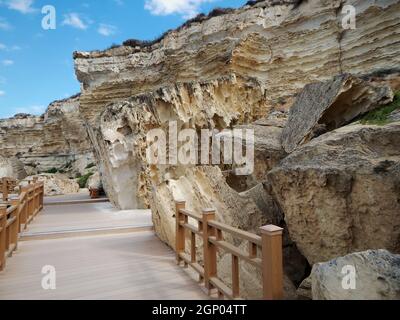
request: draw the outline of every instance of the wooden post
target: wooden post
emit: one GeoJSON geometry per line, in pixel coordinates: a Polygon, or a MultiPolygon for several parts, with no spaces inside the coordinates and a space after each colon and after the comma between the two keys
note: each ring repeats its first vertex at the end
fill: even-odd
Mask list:
{"type": "Polygon", "coordinates": [[[11,217],[16,219],[12,224],[10,227],[10,244],[14,245],[14,250],[17,250],[18,246],[19,227],[20,221],[19,217],[20,215],[20,202],[19,198],[14,198],[10,200],[11,205],[16,207],[16,208],[11,215],[11,217]]]}
{"type": "Polygon", "coordinates": [[[239,259],[237,256],[233,255],[232,256],[232,295],[233,299],[239,298],[240,294],[239,274],[239,259]]]}
{"type": "Polygon", "coordinates": [[[210,282],[210,278],[217,276],[217,248],[209,240],[210,237],[216,237],[216,229],[209,226],[208,222],[215,219],[215,209],[204,209],[202,214],[203,234],[203,239],[204,261],[204,276],[205,286],[208,290],[209,295],[211,295],[212,286],[210,282]]]}
{"type": "Polygon", "coordinates": [[[249,258],[252,259],[256,258],[257,256],[257,245],[251,242],[249,242],[249,258]]]}
{"type": "MultiPolygon", "coordinates": [[[[26,229],[28,217],[27,212],[28,214],[28,200],[27,202],[28,196],[28,192],[27,187],[23,186],[21,186],[20,189],[20,194],[25,194],[24,198],[22,199],[20,217],[20,221],[21,227],[23,224],[24,229],[26,229]]],[[[21,229],[20,231],[22,231],[21,229]]]]}
{"type": "Polygon", "coordinates": [[[3,200],[4,202],[8,201],[8,179],[6,178],[2,178],[2,192],[3,200]]]}
{"type": "Polygon", "coordinates": [[[191,262],[194,263],[195,263],[197,259],[196,254],[196,234],[193,232],[191,232],[191,262]]]}
{"type": "Polygon", "coordinates": [[[179,255],[185,251],[185,228],[180,225],[181,222],[185,221],[184,215],[182,215],[179,211],[185,209],[186,205],[185,201],[177,201],[175,202],[176,206],[176,217],[175,215],[176,221],[176,244],[175,242],[176,258],[177,264],[179,265],[181,261],[181,259],[179,255]]]}
{"type": "Polygon", "coordinates": [[[262,262],[263,284],[263,297],[267,300],[278,300],[283,299],[283,252],[282,239],[283,229],[273,225],[269,225],[261,228],[262,240],[262,262]]]}
{"type": "Polygon", "coordinates": [[[0,271],[4,270],[4,269],[6,265],[6,259],[5,255],[6,251],[6,233],[7,213],[7,206],[3,204],[0,204],[0,271]]]}

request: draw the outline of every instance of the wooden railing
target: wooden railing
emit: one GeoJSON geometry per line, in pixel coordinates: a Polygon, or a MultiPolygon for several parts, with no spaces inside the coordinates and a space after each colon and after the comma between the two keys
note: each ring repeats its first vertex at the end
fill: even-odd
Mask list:
{"type": "Polygon", "coordinates": [[[28,185],[20,187],[19,195],[10,195],[14,190],[13,186],[16,186],[16,182],[9,179],[2,179],[3,201],[0,205],[0,271],[4,270],[6,263],[6,258],[11,257],[13,253],[18,247],[19,234],[24,230],[33,219],[43,208],[44,184],[36,180],[30,181],[28,185]]]}
{"type": "Polygon", "coordinates": [[[176,258],[179,266],[183,260],[185,266],[191,266],[199,275],[210,295],[213,289],[217,290],[219,298],[240,299],[239,273],[240,274],[239,260],[242,260],[260,269],[262,273],[263,298],[267,300],[279,300],[283,298],[283,270],[282,239],[283,229],[274,225],[270,225],[260,228],[261,236],[228,226],[215,220],[216,213],[214,209],[204,209],[201,215],[185,210],[185,201],[176,201],[176,258]],[[231,288],[218,278],[217,265],[218,250],[222,250],[232,255],[232,281],[231,288]],[[230,243],[224,240],[224,234],[228,234],[233,238],[248,242],[248,248],[247,252],[238,248],[230,243]],[[203,241],[203,262],[201,265],[197,260],[196,237],[200,237],[203,241]],[[186,253],[186,242],[188,238],[190,243],[190,255],[186,253]],[[190,218],[197,222],[197,226],[188,223],[190,218]],[[186,237],[188,231],[190,237],[186,237]]]}

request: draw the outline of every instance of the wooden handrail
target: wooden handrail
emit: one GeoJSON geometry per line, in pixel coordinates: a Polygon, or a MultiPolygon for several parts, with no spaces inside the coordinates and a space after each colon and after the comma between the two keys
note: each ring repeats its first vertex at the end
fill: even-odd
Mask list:
{"type": "Polygon", "coordinates": [[[17,186],[16,181],[9,178],[2,178],[0,189],[3,194],[3,204],[0,204],[0,271],[4,270],[6,263],[6,257],[11,257],[14,251],[18,249],[19,234],[24,229],[43,208],[44,187],[44,183],[36,180],[28,185],[20,187],[19,195],[11,196],[9,191],[13,192],[16,186],[17,186]]]}
{"type": "Polygon", "coordinates": [[[183,262],[185,266],[190,266],[199,274],[200,280],[204,280],[204,284],[210,296],[215,288],[220,298],[240,299],[240,288],[239,283],[240,267],[239,260],[243,261],[261,269],[263,281],[263,298],[269,300],[279,300],[283,298],[283,266],[282,243],[283,229],[274,225],[270,225],[260,228],[261,236],[229,226],[216,220],[216,209],[204,209],[201,215],[188,211],[184,201],[176,201],[176,241],[175,245],[177,264],[183,262]],[[217,276],[217,253],[219,249],[232,255],[232,283],[230,288],[217,276]],[[233,238],[248,242],[248,252],[238,248],[224,239],[224,233],[228,234],[233,238]],[[196,236],[203,239],[203,265],[197,263],[196,236]],[[188,238],[190,245],[190,255],[186,254],[186,242],[188,238]],[[189,217],[198,222],[198,227],[189,224],[189,217]],[[186,231],[190,236],[186,238],[186,231]]]}

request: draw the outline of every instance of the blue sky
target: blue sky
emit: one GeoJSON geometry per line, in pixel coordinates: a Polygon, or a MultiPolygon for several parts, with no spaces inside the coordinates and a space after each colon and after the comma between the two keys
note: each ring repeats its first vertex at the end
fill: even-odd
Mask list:
{"type": "Polygon", "coordinates": [[[188,18],[200,12],[208,12],[215,7],[238,7],[244,4],[247,0],[82,0],[0,0],[0,118],[10,117],[17,113],[41,114],[52,101],[70,96],[80,91],[80,86],[74,74],[72,55],[73,51],[82,51],[104,49],[115,43],[120,44],[125,40],[131,38],[147,40],[154,39],[165,31],[180,25],[188,18]],[[42,8],[46,5],[52,5],[56,10],[56,30],[46,30],[42,29],[42,8]]]}

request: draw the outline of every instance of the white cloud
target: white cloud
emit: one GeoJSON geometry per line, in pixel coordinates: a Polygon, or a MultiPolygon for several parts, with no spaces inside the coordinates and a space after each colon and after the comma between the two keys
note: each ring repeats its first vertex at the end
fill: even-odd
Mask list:
{"type": "Polygon", "coordinates": [[[67,25],[78,29],[85,30],[89,27],[88,26],[87,23],[85,23],[78,13],[70,13],[66,15],[64,15],[64,20],[62,23],[62,25],[67,25]]]}
{"type": "Polygon", "coordinates": [[[5,59],[6,60],[2,60],[1,63],[5,66],[10,66],[14,64],[14,61],[13,60],[5,59]]]}
{"type": "Polygon", "coordinates": [[[104,36],[110,36],[115,34],[117,30],[117,28],[115,26],[106,24],[100,24],[98,29],[98,33],[104,36]]]}
{"type": "Polygon", "coordinates": [[[182,17],[186,19],[191,18],[195,16],[199,13],[200,8],[202,4],[212,2],[216,0],[146,0],[145,5],[145,9],[150,11],[154,15],[164,15],[177,14],[182,15],[182,17]]]}
{"type": "Polygon", "coordinates": [[[5,95],[6,94],[5,91],[0,90],[0,97],[5,95]]]}
{"type": "Polygon", "coordinates": [[[9,24],[7,20],[1,17],[0,18],[0,30],[7,30],[5,31],[12,29],[11,25],[9,24]]]}
{"type": "Polygon", "coordinates": [[[18,45],[8,46],[2,43],[0,43],[0,50],[11,52],[9,51],[16,51],[21,50],[21,47],[17,46],[18,45]]]}
{"type": "Polygon", "coordinates": [[[25,14],[32,13],[38,10],[32,7],[34,2],[34,0],[6,0],[4,3],[9,9],[18,11],[21,13],[25,14]]]}

